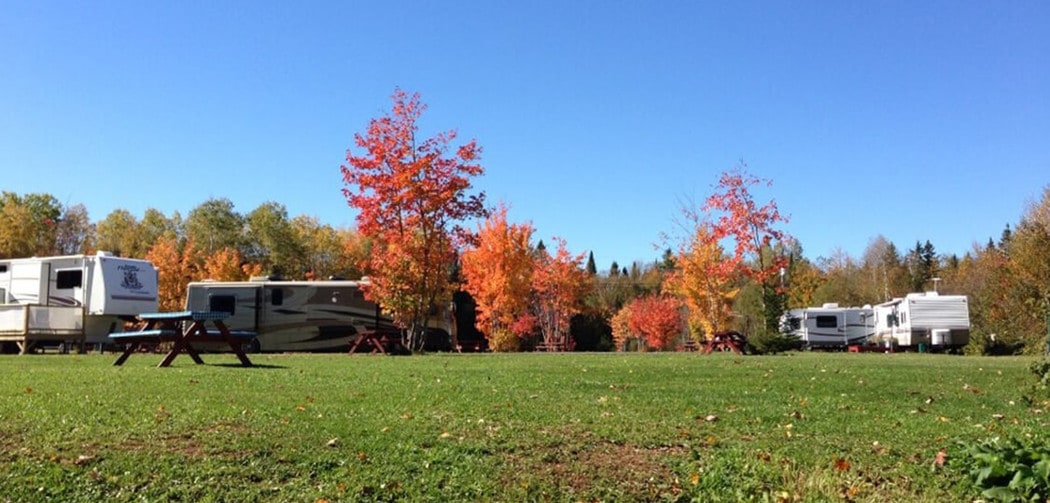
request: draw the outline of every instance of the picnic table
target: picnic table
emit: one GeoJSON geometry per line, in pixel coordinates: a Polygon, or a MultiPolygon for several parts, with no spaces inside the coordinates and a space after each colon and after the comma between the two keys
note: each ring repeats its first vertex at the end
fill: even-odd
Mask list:
{"type": "Polygon", "coordinates": [[[385,355],[390,350],[395,350],[400,344],[400,334],[395,331],[371,328],[356,329],[356,337],[353,337],[348,353],[352,354],[364,349],[370,349],[370,354],[380,353],[385,355]]]}
{"type": "Polygon", "coordinates": [[[244,351],[243,345],[253,339],[257,335],[252,331],[230,330],[224,322],[231,314],[223,311],[181,311],[176,312],[143,313],[138,315],[139,327],[133,331],[110,333],[109,337],[113,342],[124,344],[124,350],[113,365],[120,366],[143,344],[170,342],[172,347],[158,366],[167,368],[179,354],[185,352],[198,364],[204,363],[193,343],[223,343],[228,344],[243,366],[253,366],[244,351]]]}
{"type": "Polygon", "coordinates": [[[703,352],[705,354],[710,354],[715,351],[732,351],[738,354],[743,354],[747,347],[747,337],[740,333],[735,331],[725,331],[716,333],[706,341],[703,352]]]}

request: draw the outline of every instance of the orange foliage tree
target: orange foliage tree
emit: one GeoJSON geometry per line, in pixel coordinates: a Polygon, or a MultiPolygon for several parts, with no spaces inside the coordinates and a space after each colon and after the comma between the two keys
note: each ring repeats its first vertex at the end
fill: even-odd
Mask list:
{"type": "Polygon", "coordinates": [[[184,242],[181,246],[176,238],[171,236],[161,236],[144,257],[158,269],[158,307],[163,311],[177,311],[185,308],[188,283],[206,278],[227,281],[245,280],[251,276],[260,274],[262,266],[258,264],[243,263],[240,253],[231,248],[225,248],[217,251],[211,255],[204,255],[192,240],[184,242]]]}
{"type": "Polygon", "coordinates": [[[645,341],[647,348],[655,350],[668,349],[674,341],[682,332],[682,324],[681,301],[672,296],[651,294],[631,300],[629,311],[628,325],[633,333],[640,335],[645,341]]]}
{"type": "Polygon", "coordinates": [[[161,311],[180,311],[186,308],[186,286],[193,280],[197,278],[196,267],[191,259],[195,254],[192,242],[185,244],[180,251],[177,238],[171,236],[162,236],[146,253],[146,259],[150,261],[158,272],[158,289],[158,304],[161,311]]]}
{"type": "Polygon", "coordinates": [[[471,194],[471,177],[483,174],[483,167],[478,163],[481,148],[472,140],[450,151],[450,144],[457,137],[454,130],[425,139],[417,138],[417,121],[426,108],[417,94],[410,95],[397,88],[393,95],[393,109],[389,114],[371,120],[366,131],[355,135],[355,145],[364,151],[360,156],[348,150],[341,170],[345,186],[343,192],[349,204],[358,210],[356,221],[359,232],[371,240],[372,250],[362,267],[369,272],[371,283],[365,293],[369,299],[379,304],[405,332],[405,345],[414,350],[422,349],[430,312],[450,303],[453,287],[450,273],[457,258],[456,248],[469,238],[469,233],[457,224],[463,220],[485,216],[484,193],[471,194]]]}
{"type": "Polygon", "coordinates": [[[558,238],[554,238],[558,245],[556,253],[552,256],[545,250],[539,250],[533,273],[532,290],[532,316],[541,333],[544,343],[548,349],[562,348],[571,349],[573,345],[570,335],[570,325],[572,317],[580,312],[584,295],[589,284],[589,277],[582,267],[584,254],[573,255],[567,250],[565,240],[558,238]]]}
{"type": "Polygon", "coordinates": [[[244,281],[255,275],[260,275],[263,267],[260,263],[246,263],[239,252],[235,248],[225,247],[203,258],[203,268],[201,277],[222,281],[244,281]]]}
{"type": "Polygon", "coordinates": [[[516,331],[519,319],[528,314],[528,300],[532,282],[533,258],[530,242],[533,230],[530,224],[509,224],[506,217],[507,209],[501,204],[478,228],[476,245],[463,252],[461,259],[461,272],[465,280],[464,288],[476,301],[477,324],[488,339],[490,348],[496,351],[517,350],[520,333],[516,331]]]}

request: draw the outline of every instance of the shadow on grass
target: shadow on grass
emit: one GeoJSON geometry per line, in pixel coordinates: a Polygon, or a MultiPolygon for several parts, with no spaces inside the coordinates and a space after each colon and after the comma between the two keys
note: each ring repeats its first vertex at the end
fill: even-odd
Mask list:
{"type": "Polygon", "coordinates": [[[287,367],[282,365],[262,364],[255,363],[251,366],[246,367],[239,363],[229,363],[211,363],[206,365],[216,367],[222,367],[242,369],[250,370],[253,369],[286,369],[287,367]]]}

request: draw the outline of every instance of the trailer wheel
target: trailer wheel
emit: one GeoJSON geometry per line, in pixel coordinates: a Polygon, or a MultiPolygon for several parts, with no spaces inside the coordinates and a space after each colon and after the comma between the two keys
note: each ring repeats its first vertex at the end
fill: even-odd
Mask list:
{"type": "Polygon", "coordinates": [[[253,337],[248,343],[244,345],[244,349],[246,353],[250,353],[252,354],[259,353],[261,350],[260,344],[257,337],[253,337]]]}

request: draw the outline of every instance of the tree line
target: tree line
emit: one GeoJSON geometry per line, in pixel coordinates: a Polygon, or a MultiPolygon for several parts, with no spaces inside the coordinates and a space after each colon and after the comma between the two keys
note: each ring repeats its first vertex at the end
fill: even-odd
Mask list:
{"type": "Polygon", "coordinates": [[[380,305],[402,329],[405,346],[421,349],[431,314],[467,294],[476,314],[475,327],[460,326],[460,335],[476,329],[494,350],[509,351],[533,349],[664,350],[701,343],[719,332],[738,331],[749,335],[754,342],[776,348],[779,317],[787,309],[833,303],[860,306],[928,290],[969,296],[972,331],[969,351],[984,354],[1038,353],[1046,349],[1050,316],[1050,187],[996,240],[977,245],[963,255],[939,254],[929,240],[901,249],[880,235],[872,239],[860,258],[840,251],[813,261],[804,257],[801,243],[781,229],[787,222],[774,202],[756,201],[751,189],[773,184],[750,174],[745,164],[722,173],[714,190],[701,204],[682,204],[676,229],[664,236],[669,248],[652,263],[613,264],[599,272],[593,254],[571,253],[566,242],[554,235],[550,251],[528,222],[508,222],[505,202],[489,207],[482,192],[474,190],[470,180],[482,174],[481,149],[474,140],[455,146],[455,130],[420,138],[417,121],[427,109],[418,96],[397,89],[390,113],[372,119],[364,131],[356,135],[341,170],[346,201],[358,210],[356,229],[337,229],[306,216],[289,217],[281,203],[267,202],[246,214],[239,214],[228,199],[207,199],[184,217],[149,209],[139,218],[120,208],[93,224],[82,204],[64,207],[51,195],[2,193],[0,200],[0,258],[87,253],[102,250],[151,260],[160,270],[162,308],[182,308],[186,283],[199,279],[236,280],[259,274],[278,274],[292,279],[371,278],[366,296],[380,305]]]}

